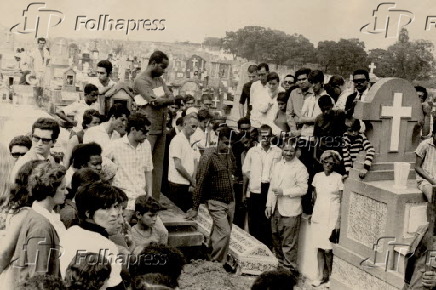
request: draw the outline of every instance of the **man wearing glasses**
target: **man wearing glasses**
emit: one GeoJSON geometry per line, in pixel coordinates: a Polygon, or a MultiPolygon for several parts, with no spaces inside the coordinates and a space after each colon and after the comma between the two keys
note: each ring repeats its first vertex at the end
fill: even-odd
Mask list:
{"type": "Polygon", "coordinates": [[[290,94],[296,87],[295,84],[295,77],[291,74],[287,74],[289,75],[286,75],[282,83],[282,87],[285,89],[286,93],[290,94]]]}
{"type": "Polygon", "coordinates": [[[54,119],[42,117],[37,120],[32,126],[32,146],[30,150],[16,162],[12,171],[11,176],[11,182],[14,183],[16,174],[23,165],[28,162],[32,161],[41,160],[45,160],[53,163],[55,162],[54,158],[50,154],[50,149],[53,147],[57,140],[60,132],[60,126],[54,119]]]}
{"type": "Polygon", "coordinates": [[[31,138],[25,135],[15,136],[10,142],[9,145],[9,150],[12,157],[17,161],[20,157],[25,155],[31,148],[32,144],[31,138]]]}
{"type": "Polygon", "coordinates": [[[365,98],[369,90],[369,75],[368,71],[361,69],[353,71],[353,81],[355,92],[347,97],[347,103],[346,101],[345,111],[347,115],[347,118],[351,118],[353,116],[355,104],[359,101],[365,101],[365,98]]]}
{"type": "Polygon", "coordinates": [[[297,83],[297,88],[292,91],[289,98],[286,109],[287,119],[288,124],[291,130],[291,133],[295,135],[300,135],[299,130],[301,127],[300,119],[301,117],[301,113],[304,102],[308,97],[313,95],[312,87],[308,79],[308,75],[310,74],[311,70],[307,68],[302,68],[296,71],[295,75],[297,83]]]}

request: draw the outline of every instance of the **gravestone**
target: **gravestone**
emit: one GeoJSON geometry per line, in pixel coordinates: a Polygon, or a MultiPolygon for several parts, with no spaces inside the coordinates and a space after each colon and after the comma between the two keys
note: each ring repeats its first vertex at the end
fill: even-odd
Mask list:
{"type": "Polygon", "coordinates": [[[359,178],[359,172],[363,167],[365,152],[360,153],[353,165],[344,187],[341,209],[341,235],[339,244],[334,247],[334,262],[331,280],[331,289],[361,289],[371,287],[368,289],[401,289],[403,285],[405,255],[408,251],[417,227],[426,223],[426,206],[421,192],[417,187],[414,170],[415,150],[420,140],[418,123],[422,118],[421,104],[413,86],[408,81],[398,78],[387,78],[379,81],[370,89],[365,102],[358,101],[354,113],[354,118],[370,121],[373,128],[367,137],[375,148],[376,154],[371,169],[363,180],[359,178]],[[400,189],[394,187],[393,162],[407,162],[411,165],[406,188],[400,189]]]}

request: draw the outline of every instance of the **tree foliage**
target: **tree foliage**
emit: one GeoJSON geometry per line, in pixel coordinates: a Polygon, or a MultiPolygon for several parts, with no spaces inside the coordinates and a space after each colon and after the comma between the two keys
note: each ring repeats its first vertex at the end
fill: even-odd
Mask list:
{"type": "Polygon", "coordinates": [[[337,42],[333,41],[323,41],[318,43],[317,56],[318,62],[326,73],[333,74],[338,74],[344,76],[350,75],[355,69],[367,67],[369,63],[365,49],[364,43],[356,39],[341,39],[337,42]]]}
{"type": "Polygon", "coordinates": [[[235,32],[226,32],[226,36],[223,40],[223,48],[236,56],[259,62],[268,62],[280,65],[287,63],[302,64],[312,62],[315,54],[315,50],[312,43],[305,37],[297,34],[289,35],[284,32],[258,26],[247,26],[235,32]]]}
{"type": "Polygon", "coordinates": [[[410,41],[407,30],[403,28],[400,33],[398,42],[388,47],[387,50],[379,49],[370,50],[369,59],[375,63],[377,67],[374,72],[377,76],[384,77],[388,77],[390,76],[404,78],[410,81],[419,80],[426,80],[431,76],[434,59],[432,52],[433,46],[432,42],[424,40],[410,41]]]}

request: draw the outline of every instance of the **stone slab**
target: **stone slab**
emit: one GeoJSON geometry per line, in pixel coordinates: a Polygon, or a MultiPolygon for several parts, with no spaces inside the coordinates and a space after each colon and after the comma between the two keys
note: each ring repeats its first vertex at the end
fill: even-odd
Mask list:
{"type": "Polygon", "coordinates": [[[195,230],[196,231],[188,230],[184,230],[180,231],[169,231],[168,244],[169,246],[174,247],[186,247],[187,245],[191,247],[194,246],[199,246],[203,244],[204,238],[203,234],[195,230]]]}

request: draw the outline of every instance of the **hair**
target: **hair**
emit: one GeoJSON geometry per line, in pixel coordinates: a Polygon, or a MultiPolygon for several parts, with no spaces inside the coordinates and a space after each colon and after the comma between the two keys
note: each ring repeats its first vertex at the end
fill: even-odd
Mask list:
{"type": "Polygon", "coordinates": [[[90,83],[89,83],[85,85],[84,90],[84,94],[87,95],[88,95],[94,91],[98,91],[98,89],[94,84],[90,83]]]}
{"type": "Polygon", "coordinates": [[[369,72],[367,70],[363,69],[359,69],[354,71],[353,72],[353,78],[356,74],[357,75],[363,74],[368,82],[370,80],[369,76],[369,72]]]}
{"type": "Polygon", "coordinates": [[[427,89],[421,86],[415,86],[416,93],[417,92],[422,92],[424,95],[423,96],[425,100],[427,99],[428,95],[427,89]]]}
{"type": "Polygon", "coordinates": [[[332,157],[335,164],[337,167],[340,163],[342,158],[341,157],[337,151],[333,150],[327,150],[323,152],[320,158],[320,161],[321,163],[328,158],[332,157]]]}
{"type": "Polygon", "coordinates": [[[159,64],[163,62],[163,60],[169,60],[168,56],[164,53],[161,51],[154,51],[151,55],[148,63],[149,65],[153,63],[152,62],[159,64]]]}
{"type": "Polygon", "coordinates": [[[40,38],[37,38],[37,43],[40,43],[38,42],[42,41],[46,42],[46,39],[42,37],[38,37],[40,38]]]}
{"type": "Polygon", "coordinates": [[[102,60],[97,63],[97,67],[100,67],[105,68],[107,75],[108,77],[112,72],[112,63],[108,60],[102,60]]]}
{"type": "Polygon", "coordinates": [[[297,285],[299,273],[294,270],[293,271],[285,270],[272,270],[270,271],[264,271],[261,275],[257,277],[254,283],[251,288],[251,290],[267,290],[271,289],[278,290],[292,290],[297,285]]]}
{"type": "Polygon", "coordinates": [[[345,81],[343,77],[338,75],[334,75],[330,77],[328,84],[332,86],[333,87],[337,86],[341,86],[345,84],[345,81]]]}
{"type": "Polygon", "coordinates": [[[136,112],[129,116],[127,125],[126,130],[129,134],[131,130],[133,127],[137,131],[141,130],[142,131],[145,133],[144,131],[146,131],[146,127],[150,126],[152,124],[151,123],[143,113],[136,112]]]}
{"type": "Polygon", "coordinates": [[[208,110],[199,110],[198,113],[198,121],[201,122],[202,122],[208,119],[212,119],[211,118],[210,114],[208,110]]]}
{"type": "Polygon", "coordinates": [[[307,75],[308,77],[309,73],[310,75],[311,69],[307,68],[302,68],[298,70],[295,73],[295,78],[297,78],[302,75],[307,75]]]}
{"type": "Polygon", "coordinates": [[[105,209],[109,208],[120,200],[120,195],[118,187],[113,186],[106,182],[102,181],[97,181],[97,182],[85,185],[79,188],[75,198],[78,214],[79,219],[86,219],[88,218],[93,219],[96,211],[100,209],[105,209]]]}
{"type": "Polygon", "coordinates": [[[11,152],[13,147],[16,146],[23,146],[29,149],[32,147],[32,141],[29,136],[25,135],[19,135],[21,136],[17,136],[12,139],[9,144],[9,152],[11,152]]]}
{"type": "Polygon", "coordinates": [[[159,273],[170,278],[170,283],[169,287],[178,287],[178,279],[182,272],[183,267],[186,262],[184,257],[182,253],[176,248],[171,247],[161,244],[156,244],[154,243],[149,246],[144,248],[138,256],[138,260],[136,264],[131,268],[131,272],[133,276],[141,276],[150,273],[159,273]],[[161,263],[150,263],[149,256],[153,256],[155,260],[161,261],[161,263]]]}
{"type": "Polygon", "coordinates": [[[32,199],[36,201],[42,201],[49,196],[53,197],[65,176],[66,172],[65,167],[56,163],[44,162],[43,163],[36,165],[28,179],[29,188],[29,192],[32,196],[32,199]]]}
{"type": "Polygon", "coordinates": [[[112,105],[108,112],[108,119],[110,119],[112,117],[119,118],[123,116],[124,115],[129,118],[130,112],[124,104],[118,103],[116,103],[112,105]]]}
{"type": "Polygon", "coordinates": [[[247,70],[249,74],[250,73],[251,74],[257,72],[257,65],[253,64],[251,65],[249,65],[247,70]]]}
{"type": "Polygon", "coordinates": [[[324,73],[322,71],[318,70],[312,70],[308,75],[308,81],[311,83],[320,83],[324,84],[324,73]]]}
{"type": "Polygon", "coordinates": [[[178,117],[180,118],[177,118],[175,123],[177,127],[178,126],[183,126],[184,124],[184,118],[182,117],[178,117]]]}
{"type": "Polygon", "coordinates": [[[281,101],[285,103],[286,104],[287,104],[289,97],[288,93],[287,95],[286,92],[279,92],[277,97],[277,101],[281,101]]]}
{"type": "Polygon", "coordinates": [[[259,63],[261,64],[257,65],[257,70],[259,71],[263,68],[265,68],[266,71],[269,72],[269,67],[267,63],[259,63]]]}
{"type": "Polygon", "coordinates": [[[235,135],[234,131],[231,128],[227,127],[222,127],[219,132],[218,137],[219,140],[223,140],[225,138],[229,139],[231,141],[232,134],[233,135],[235,135]]]}
{"type": "Polygon", "coordinates": [[[329,106],[333,106],[333,104],[332,100],[330,96],[326,94],[327,95],[322,95],[318,100],[318,104],[320,108],[322,107],[329,106]]]}
{"type": "Polygon", "coordinates": [[[167,289],[175,289],[170,286],[171,284],[172,286],[171,278],[167,276],[160,273],[150,273],[143,275],[134,277],[132,281],[132,290],[139,290],[158,289],[162,290],[167,289]]]}
{"type": "Polygon", "coordinates": [[[10,190],[8,204],[9,202],[9,208],[15,211],[19,210],[21,208],[26,207],[30,207],[33,201],[31,192],[29,192],[29,178],[32,173],[33,169],[40,164],[47,161],[37,160],[35,161],[30,161],[25,163],[19,170],[14,178],[14,182],[10,190]]]}
{"type": "Polygon", "coordinates": [[[72,164],[73,168],[79,169],[85,167],[90,160],[91,155],[92,156],[101,156],[102,150],[101,146],[99,144],[92,142],[93,143],[83,144],[79,144],[74,147],[72,153],[72,160],[73,160],[72,164]]]}
{"type": "Polygon", "coordinates": [[[159,202],[152,197],[151,196],[141,195],[142,196],[138,196],[135,200],[135,211],[139,212],[141,215],[150,212],[154,214],[156,214],[161,208],[159,202]]]}
{"type": "Polygon", "coordinates": [[[272,133],[272,129],[269,125],[265,124],[262,124],[260,128],[260,130],[269,130],[270,132],[271,135],[272,133]]]}
{"type": "Polygon", "coordinates": [[[350,120],[350,129],[353,131],[359,131],[361,128],[360,121],[357,119],[352,118],[354,119],[350,120]]]}
{"type": "Polygon", "coordinates": [[[82,125],[83,129],[86,129],[87,127],[92,121],[94,117],[99,118],[101,121],[102,116],[100,115],[99,111],[98,111],[94,109],[88,109],[90,110],[86,110],[83,114],[83,120],[82,125]]]}
{"type": "Polygon", "coordinates": [[[52,140],[55,141],[59,137],[60,131],[60,127],[58,123],[53,119],[51,118],[41,117],[37,119],[37,120],[32,126],[32,133],[34,133],[35,129],[47,130],[51,130],[52,132],[52,140]]]}
{"type": "Polygon", "coordinates": [[[191,94],[187,94],[185,97],[185,103],[191,100],[194,100],[195,103],[195,99],[191,94]]]}
{"type": "Polygon", "coordinates": [[[280,79],[278,74],[276,73],[278,72],[270,72],[269,74],[268,72],[267,78],[267,82],[269,82],[273,80],[278,80],[276,81],[280,82],[280,79]]]}
{"type": "Polygon", "coordinates": [[[22,281],[17,284],[17,290],[47,290],[45,289],[62,290],[67,289],[64,285],[64,283],[61,277],[57,276],[45,275],[37,275],[33,276],[28,276],[22,281]]]}
{"type": "Polygon", "coordinates": [[[249,124],[251,127],[251,122],[249,118],[245,117],[243,117],[239,119],[237,123],[238,129],[242,127],[240,126],[243,124],[249,124]]]}
{"type": "Polygon", "coordinates": [[[291,74],[287,74],[284,78],[290,77],[294,78],[295,81],[295,76],[291,74]]]}
{"type": "Polygon", "coordinates": [[[109,278],[112,268],[111,264],[104,255],[100,255],[96,253],[88,253],[77,253],[66,269],[65,284],[69,289],[80,290],[99,290],[109,278]]]}
{"type": "Polygon", "coordinates": [[[73,199],[75,196],[80,186],[85,186],[92,183],[102,180],[101,176],[98,172],[93,169],[89,168],[82,168],[78,170],[72,175],[71,185],[71,189],[67,197],[69,199],[73,199]]]}

